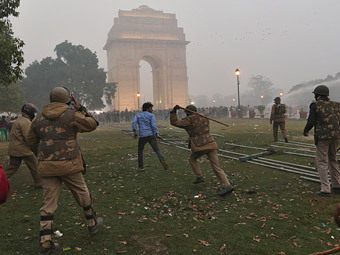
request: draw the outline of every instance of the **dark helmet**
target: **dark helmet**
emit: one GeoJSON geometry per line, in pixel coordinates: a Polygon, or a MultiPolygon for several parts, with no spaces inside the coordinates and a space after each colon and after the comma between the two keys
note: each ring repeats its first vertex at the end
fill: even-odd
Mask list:
{"type": "Polygon", "coordinates": [[[35,105],[31,103],[28,103],[24,104],[21,110],[22,112],[23,113],[29,116],[32,121],[35,116],[35,115],[38,111],[38,110],[35,106],[35,105]]]}
{"type": "Polygon", "coordinates": [[[281,102],[281,98],[279,97],[275,97],[274,100],[274,102],[281,102]]]}
{"type": "Polygon", "coordinates": [[[69,103],[71,100],[71,95],[70,91],[66,88],[62,87],[55,87],[50,93],[50,102],[54,102],[69,103]]]}
{"type": "MultiPolygon", "coordinates": [[[[186,109],[196,112],[197,112],[197,108],[193,105],[192,106],[191,104],[187,106],[186,109]]],[[[186,113],[188,114],[192,114],[191,113],[187,111],[186,113]]]]}
{"type": "Polygon", "coordinates": [[[327,86],[323,85],[320,85],[316,87],[312,93],[317,94],[315,95],[325,96],[329,96],[329,88],[327,86]]]}

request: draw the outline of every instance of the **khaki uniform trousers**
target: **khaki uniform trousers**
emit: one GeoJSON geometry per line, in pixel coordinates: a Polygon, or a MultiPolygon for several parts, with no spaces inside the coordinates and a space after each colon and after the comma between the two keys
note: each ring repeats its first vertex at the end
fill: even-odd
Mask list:
{"type": "Polygon", "coordinates": [[[207,155],[212,167],[215,174],[218,178],[221,183],[222,187],[225,187],[230,185],[230,183],[225,173],[221,167],[220,166],[216,148],[212,150],[207,150],[195,152],[192,152],[189,159],[189,162],[192,168],[194,173],[199,177],[203,177],[202,171],[201,170],[200,165],[197,161],[198,158],[204,155],[207,155]]]}
{"type": "Polygon", "coordinates": [[[37,170],[38,166],[38,161],[36,157],[32,154],[33,155],[18,157],[10,156],[10,161],[9,165],[6,169],[5,167],[5,172],[8,178],[9,178],[15,174],[18,170],[21,164],[22,160],[25,162],[29,169],[34,180],[35,186],[41,186],[41,178],[38,174],[37,170]]]}
{"type": "Polygon", "coordinates": [[[40,241],[41,243],[52,240],[53,230],[52,231],[53,220],[53,216],[58,206],[58,201],[62,186],[63,181],[71,191],[79,206],[83,207],[87,226],[93,226],[96,224],[95,217],[95,213],[92,207],[92,201],[91,196],[88,189],[83,176],[81,172],[77,172],[72,174],[62,176],[50,177],[42,177],[43,193],[43,205],[40,210],[41,221],[40,222],[40,241]]]}
{"type": "Polygon", "coordinates": [[[278,127],[280,127],[281,132],[284,138],[287,138],[287,133],[285,127],[285,122],[275,122],[274,120],[273,125],[273,133],[274,141],[277,141],[278,139],[278,127]]]}
{"type": "Polygon", "coordinates": [[[336,153],[338,146],[339,142],[336,138],[332,140],[319,140],[316,146],[317,150],[316,153],[316,162],[320,180],[321,184],[321,192],[331,193],[331,184],[333,188],[340,188],[340,178],[339,163],[337,162],[336,153]],[[328,171],[330,175],[331,182],[329,182],[328,171]]]}

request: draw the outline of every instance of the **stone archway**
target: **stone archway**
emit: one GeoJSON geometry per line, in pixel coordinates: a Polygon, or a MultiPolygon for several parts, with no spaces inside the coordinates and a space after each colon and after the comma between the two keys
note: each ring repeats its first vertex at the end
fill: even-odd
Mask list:
{"type": "Polygon", "coordinates": [[[114,19],[114,24],[108,34],[108,38],[103,50],[107,50],[108,68],[108,82],[117,82],[117,92],[114,102],[114,106],[116,110],[122,111],[126,109],[130,110],[134,110],[138,109],[138,99],[137,95],[140,91],[139,62],[143,60],[149,63],[152,69],[153,83],[153,103],[155,109],[171,109],[175,104],[184,105],[188,104],[188,82],[186,60],[186,46],[189,42],[185,40],[185,35],[182,28],[178,28],[175,14],[169,14],[154,10],[144,5],[130,11],[126,11],[120,10],[117,18],[114,19]]]}

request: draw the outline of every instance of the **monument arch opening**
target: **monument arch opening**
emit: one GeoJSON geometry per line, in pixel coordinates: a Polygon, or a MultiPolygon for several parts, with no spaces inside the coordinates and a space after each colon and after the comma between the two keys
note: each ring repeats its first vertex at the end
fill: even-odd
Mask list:
{"type": "Polygon", "coordinates": [[[108,34],[108,38],[104,48],[107,52],[108,66],[108,81],[117,83],[117,92],[114,101],[114,105],[115,109],[121,111],[126,109],[130,110],[134,110],[138,109],[138,102],[142,99],[140,83],[140,60],[145,61],[150,64],[152,72],[152,77],[153,103],[155,109],[171,109],[175,104],[184,105],[188,104],[188,82],[186,60],[186,46],[189,42],[185,40],[185,35],[182,28],[178,28],[175,15],[154,10],[144,5],[130,11],[119,11],[118,17],[114,19],[114,24],[108,34]]]}
{"type": "Polygon", "coordinates": [[[140,78],[140,89],[141,99],[141,103],[149,101],[150,102],[154,102],[153,89],[153,76],[152,69],[151,65],[147,62],[143,60],[140,60],[139,64],[140,68],[139,70],[140,78]]]}

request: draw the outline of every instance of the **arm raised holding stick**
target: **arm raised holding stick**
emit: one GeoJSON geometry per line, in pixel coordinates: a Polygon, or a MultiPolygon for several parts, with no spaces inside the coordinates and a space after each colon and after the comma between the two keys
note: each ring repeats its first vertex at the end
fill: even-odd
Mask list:
{"type": "Polygon", "coordinates": [[[219,124],[223,125],[227,127],[228,127],[230,126],[226,124],[217,120],[201,114],[186,108],[182,107],[178,105],[176,105],[175,108],[180,109],[182,109],[196,115],[198,115],[205,118],[215,122],[219,124]]]}

